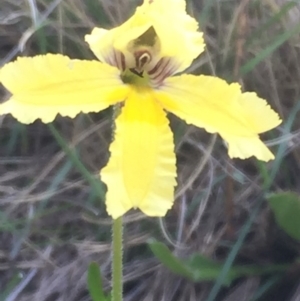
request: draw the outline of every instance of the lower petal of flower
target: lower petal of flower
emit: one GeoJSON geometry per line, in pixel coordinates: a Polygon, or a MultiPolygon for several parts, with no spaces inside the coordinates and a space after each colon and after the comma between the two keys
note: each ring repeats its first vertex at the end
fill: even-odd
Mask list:
{"type": "Polygon", "coordinates": [[[156,93],[156,97],[163,105],[165,109],[173,113],[187,122],[203,128],[212,133],[219,133],[228,143],[231,156],[234,157],[244,158],[254,156],[266,161],[272,158],[269,152],[266,152],[266,147],[262,148],[262,143],[259,139],[258,134],[269,130],[279,125],[281,121],[278,116],[263,99],[259,98],[255,93],[242,93],[239,84],[227,84],[224,80],[210,76],[203,76],[183,75],[181,76],[165,79],[164,83],[156,93]]]}
{"type": "Polygon", "coordinates": [[[129,87],[122,82],[120,78],[118,69],[101,63],[97,61],[73,60],[65,56],[48,54],[40,56],[19,58],[16,62],[9,63],[2,68],[0,72],[0,82],[13,94],[10,100],[0,105],[0,114],[11,114],[22,123],[31,123],[39,118],[45,123],[53,121],[57,114],[64,116],[74,117],[79,113],[98,112],[117,102],[124,100],[129,91],[129,87]]]}
{"type": "Polygon", "coordinates": [[[106,199],[107,212],[114,218],[118,218],[131,208],[138,208],[143,211],[146,215],[153,216],[164,216],[174,203],[174,187],[176,184],[176,161],[174,150],[173,136],[169,127],[169,123],[165,113],[160,104],[155,101],[148,89],[132,90],[120,115],[116,121],[115,139],[110,148],[111,156],[107,165],[101,172],[101,177],[106,184],[108,189],[106,199]]]}

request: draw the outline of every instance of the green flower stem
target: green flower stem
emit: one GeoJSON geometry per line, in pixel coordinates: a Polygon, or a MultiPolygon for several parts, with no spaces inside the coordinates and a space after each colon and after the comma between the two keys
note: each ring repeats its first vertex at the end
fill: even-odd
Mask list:
{"type": "Polygon", "coordinates": [[[112,247],[113,251],[112,264],[112,301],[123,301],[123,262],[122,264],[123,256],[123,240],[122,236],[123,232],[122,217],[113,220],[112,233],[112,247]]]}

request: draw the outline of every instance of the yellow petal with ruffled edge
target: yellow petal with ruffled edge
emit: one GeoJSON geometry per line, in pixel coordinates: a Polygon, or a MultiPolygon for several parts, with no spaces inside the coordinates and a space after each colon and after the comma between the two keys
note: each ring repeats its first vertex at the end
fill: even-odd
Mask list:
{"type": "Polygon", "coordinates": [[[235,158],[246,159],[252,156],[254,156],[260,160],[264,161],[268,161],[274,159],[274,156],[261,140],[259,138],[257,134],[252,137],[247,137],[233,136],[227,135],[222,133],[221,135],[224,140],[228,142],[228,153],[231,158],[235,158]]]}
{"type": "Polygon", "coordinates": [[[116,48],[115,43],[119,40],[123,41],[126,37],[126,43],[139,37],[151,27],[151,24],[145,20],[145,24],[140,24],[137,22],[133,22],[135,21],[130,19],[118,27],[108,30],[101,28],[94,28],[90,34],[85,36],[85,40],[89,45],[90,48],[98,59],[103,62],[110,64],[111,60],[114,55],[114,48],[121,50],[124,55],[132,55],[127,47],[119,49],[116,48]]]}
{"type": "Polygon", "coordinates": [[[100,173],[102,179],[107,185],[106,205],[108,213],[115,219],[122,215],[131,208],[138,208],[149,216],[164,216],[168,210],[172,207],[174,200],[174,187],[176,184],[176,161],[174,151],[173,135],[169,127],[169,122],[160,104],[155,101],[150,91],[144,89],[140,91],[132,91],[126,101],[121,113],[117,118],[116,123],[115,139],[112,143],[110,147],[111,156],[107,165],[100,173]]]}
{"type": "Polygon", "coordinates": [[[129,19],[121,25],[110,30],[108,30],[101,28],[94,28],[91,33],[85,36],[85,41],[88,43],[90,48],[96,56],[100,61],[110,63],[111,61],[111,57],[114,56],[114,49],[119,50],[126,56],[132,56],[128,47],[129,42],[135,40],[149,29],[152,25],[149,20],[143,12],[141,14],[141,7],[138,7],[135,14],[129,19]]]}
{"type": "Polygon", "coordinates": [[[228,84],[223,80],[215,77],[207,76],[182,75],[180,76],[166,79],[163,86],[156,93],[156,97],[163,105],[165,109],[173,113],[187,122],[203,128],[212,133],[219,133],[228,144],[229,152],[230,157],[236,157],[244,159],[249,157],[254,156],[261,160],[266,161],[273,159],[273,155],[268,149],[260,140],[258,134],[269,130],[279,125],[281,121],[278,116],[270,107],[265,100],[261,99],[254,93],[242,93],[238,83],[228,84]]]}
{"type": "Polygon", "coordinates": [[[149,1],[144,1],[144,13],[147,14],[157,34],[161,44],[161,48],[160,57],[172,57],[178,66],[177,73],[184,70],[191,65],[192,61],[204,51],[205,45],[203,37],[203,33],[198,31],[198,25],[197,21],[186,13],[186,0],[151,0],[149,1]]]}
{"type": "Polygon", "coordinates": [[[125,56],[130,54],[128,47],[130,42],[138,38],[151,27],[153,27],[159,39],[160,50],[159,57],[171,57],[178,68],[177,72],[181,71],[187,68],[198,55],[203,52],[205,46],[202,33],[198,31],[198,23],[186,13],[186,4],[184,0],[145,0],[142,6],[138,7],[134,15],[123,24],[110,30],[106,30],[101,28],[95,28],[90,35],[86,35],[85,39],[96,56],[102,61],[109,61],[108,57],[113,54],[113,48],[122,52],[125,56]]]}
{"type": "Polygon", "coordinates": [[[39,118],[45,123],[53,121],[57,114],[74,118],[79,113],[97,112],[102,110],[113,104],[124,100],[129,92],[129,87],[123,84],[119,76],[119,70],[115,68],[96,61],[73,60],[65,56],[48,54],[34,57],[20,57],[14,62],[6,64],[0,71],[0,82],[13,94],[10,100],[0,105],[0,114],[11,114],[18,120],[23,123],[29,124],[39,118]]]}

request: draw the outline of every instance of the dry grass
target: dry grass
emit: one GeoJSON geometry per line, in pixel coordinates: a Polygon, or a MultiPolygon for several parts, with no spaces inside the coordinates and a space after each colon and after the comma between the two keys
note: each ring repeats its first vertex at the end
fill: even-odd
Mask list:
{"type": "MultiPolygon", "coordinates": [[[[168,243],[177,255],[184,258],[196,251],[224,262],[231,248],[240,237],[240,230],[255,207],[267,182],[272,181],[269,191],[289,190],[300,192],[299,178],[300,158],[299,146],[300,140],[298,115],[300,95],[299,31],[293,28],[299,24],[299,6],[292,7],[286,14],[280,15],[288,0],[219,1],[188,1],[189,12],[198,18],[200,14],[209,51],[198,59],[189,70],[194,73],[215,74],[226,79],[240,81],[246,90],[253,90],[270,102],[271,106],[279,112],[284,121],[283,125],[264,137],[275,153],[279,150],[277,159],[269,164],[258,163],[253,159],[245,161],[229,160],[221,139],[207,134],[203,131],[192,127],[171,116],[177,147],[179,173],[176,204],[164,220],[151,219],[133,211],[125,218],[125,300],[206,301],[214,284],[209,282],[195,284],[169,272],[150,253],[146,243],[151,237],[168,243]]],[[[110,268],[110,221],[103,206],[104,193],[100,201],[90,183],[90,178],[78,170],[76,162],[62,150],[49,127],[38,122],[28,126],[20,125],[10,117],[2,118],[0,160],[0,300],[13,301],[89,301],[86,283],[86,273],[89,262],[97,260],[102,270],[105,287],[109,290],[110,268]]],[[[0,66],[20,55],[32,55],[45,52],[59,52],[74,57],[93,58],[83,40],[83,36],[95,26],[109,27],[125,20],[132,12],[137,1],[103,0],[52,0],[2,0],[0,7],[0,66]]],[[[82,115],[73,120],[58,118],[54,124],[71,149],[75,149],[90,174],[97,179],[99,170],[107,160],[111,132],[110,123],[111,112],[108,110],[100,114],[82,115]]],[[[276,226],[265,203],[260,209],[235,261],[242,263],[271,264],[291,261],[299,255],[299,245],[287,237],[276,226]]],[[[224,301],[267,301],[300,300],[299,266],[278,281],[259,299],[254,296],[268,281],[259,277],[247,277],[234,282],[232,286],[221,289],[216,299],[224,301]]],[[[1,90],[3,102],[9,96],[1,90]]]]}

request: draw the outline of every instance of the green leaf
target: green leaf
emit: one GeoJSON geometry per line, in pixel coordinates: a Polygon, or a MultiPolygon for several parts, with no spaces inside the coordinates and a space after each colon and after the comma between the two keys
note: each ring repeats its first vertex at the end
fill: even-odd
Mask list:
{"type": "Polygon", "coordinates": [[[274,214],[276,221],[281,228],[289,235],[296,240],[300,240],[300,196],[294,193],[288,192],[280,193],[271,195],[267,198],[270,206],[274,214]]]}
{"type": "MultiPolygon", "coordinates": [[[[241,277],[249,276],[253,276],[278,273],[286,271],[290,266],[289,264],[279,264],[277,265],[268,265],[264,266],[258,265],[233,265],[226,276],[225,280],[224,285],[229,285],[234,280],[241,277]]],[[[199,254],[193,254],[187,264],[194,271],[195,279],[204,280],[214,280],[218,277],[220,273],[223,268],[223,263],[218,263],[199,254]]]]}
{"type": "MultiPolygon", "coordinates": [[[[173,255],[166,245],[162,243],[154,241],[150,241],[149,246],[152,251],[157,258],[170,270],[174,273],[182,276],[191,280],[195,282],[206,281],[210,281],[215,280],[218,276],[222,268],[222,264],[218,263],[199,254],[192,255],[189,259],[185,261],[180,259],[173,255]]],[[[224,281],[223,285],[229,285],[238,275],[233,274],[236,272],[229,272],[227,277],[224,281]]]]}
{"type": "MultiPolygon", "coordinates": [[[[195,254],[190,257],[190,259],[186,261],[186,263],[193,272],[195,282],[196,281],[212,281],[216,279],[219,275],[222,269],[223,265],[222,263],[218,263],[200,254],[195,254]]],[[[236,278],[240,276],[241,275],[237,275],[234,269],[230,269],[228,273],[224,279],[223,284],[227,286],[228,285],[236,278]]]]}
{"type": "Polygon", "coordinates": [[[174,256],[167,246],[162,243],[158,242],[154,240],[150,240],[148,244],[151,250],[158,259],[170,270],[174,273],[185,277],[191,280],[194,280],[194,276],[192,272],[186,264],[181,261],[181,260],[174,256]]]}
{"type": "MultiPolygon", "coordinates": [[[[162,243],[154,241],[150,241],[149,246],[156,257],[170,270],[174,273],[189,279],[195,282],[208,281],[213,281],[218,278],[223,268],[223,263],[216,262],[200,254],[193,254],[188,260],[182,260],[173,255],[166,245],[162,243]]],[[[278,273],[286,271],[291,266],[286,264],[281,265],[270,265],[266,266],[248,265],[236,265],[231,267],[225,277],[223,278],[222,285],[228,286],[233,281],[238,278],[246,276],[253,276],[278,273]]]]}
{"type": "Polygon", "coordinates": [[[89,293],[93,301],[108,301],[108,300],[105,295],[103,289],[103,284],[102,282],[100,270],[98,264],[92,261],[89,265],[88,272],[88,276],[87,281],[89,293]]]}

